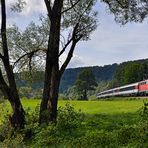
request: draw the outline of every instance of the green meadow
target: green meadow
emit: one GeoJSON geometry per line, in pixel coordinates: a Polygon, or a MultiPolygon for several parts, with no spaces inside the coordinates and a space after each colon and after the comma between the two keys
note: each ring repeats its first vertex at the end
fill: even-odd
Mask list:
{"type": "MultiPolygon", "coordinates": [[[[12,131],[6,123],[6,125],[1,122],[0,133],[6,133],[6,140],[2,143],[0,143],[0,147],[7,147],[11,146],[16,147],[22,146],[30,148],[66,148],[148,148],[148,109],[144,115],[143,110],[144,102],[148,102],[147,98],[142,99],[130,98],[112,98],[112,100],[105,100],[89,101],[66,101],[60,100],[58,104],[59,108],[58,118],[56,126],[50,125],[46,126],[46,125],[39,127],[38,124],[38,111],[40,100],[36,99],[21,99],[22,103],[27,113],[27,124],[26,129],[18,133],[12,138],[8,137],[12,131]],[[28,135],[28,131],[31,137],[30,140],[25,140],[25,135],[28,135]]],[[[3,113],[7,111],[7,113],[11,112],[11,108],[8,102],[6,101],[0,104],[1,110],[0,120],[3,120],[3,113]]]]}
{"type": "MultiPolygon", "coordinates": [[[[137,111],[137,110],[143,106],[143,99],[134,100],[122,99],[113,99],[115,100],[111,100],[91,101],[65,101],[61,100],[58,102],[58,106],[63,106],[68,103],[75,108],[76,111],[80,110],[85,113],[88,114],[112,114],[129,113],[133,113],[137,111]]],[[[23,105],[26,109],[28,107],[32,109],[33,109],[38,105],[40,104],[40,100],[27,99],[23,99],[25,100],[22,100],[23,105]]],[[[148,100],[148,99],[145,98],[144,101],[148,100]]]]}

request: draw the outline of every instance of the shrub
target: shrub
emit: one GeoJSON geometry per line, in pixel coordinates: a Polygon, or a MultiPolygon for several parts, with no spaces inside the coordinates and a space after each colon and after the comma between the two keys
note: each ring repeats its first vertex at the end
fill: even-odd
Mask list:
{"type": "Polygon", "coordinates": [[[129,142],[133,140],[134,137],[135,139],[136,133],[136,129],[133,127],[122,127],[118,132],[117,139],[119,144],[124,145],[128,145],[126,144],[131,143],[129,142]]]}
{"type": "Polygon", "coordinates": [[[80,127],[84,119],[84,115],[82,113],[78,112],[76,112],[72,106],[71,107],[69,103],[68,103],[64,106],[66,107],[59,107],[58,112],[57,124],[56,126],[58,130],[70,131],[70,132],[76,128],[80,127]]]}
{"type": "Polygon", "coordinates": [[[68,104],[66,104],[65,107],[59,107],[58,112],[57,124],[56,125],[50,124],[48,125],[42,124],[40,127],[36,128],[36,135],[33,141],[32,142],[32,147],[36,148],[36,147],[40,148],[45,147],[58,147],[60,144],[60,148],[61,147],[68,143],[68,141],[75,141],[75,137],[77,137],[80,132],[78,132],[79,127],[82,125],[84,117],[82,113],[78,112],[75,111],[73,107],[68,104]]]}

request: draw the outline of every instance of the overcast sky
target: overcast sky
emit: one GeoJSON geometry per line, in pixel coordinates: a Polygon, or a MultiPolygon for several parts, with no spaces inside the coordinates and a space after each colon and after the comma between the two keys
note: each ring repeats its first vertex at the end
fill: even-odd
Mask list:
{"type": "MultiPolygon", "coordinates": [[[[99,19],[99,25],[97,29],[91,36],[91,40],[90,40],[86,42],[80,42],[77,46],[74,54],[74,58],[73,59],[69,65],[69,67],[93,66],[97,65],[100,66],[116,63],[120,63],[125,61],[141,59],[148,58],[148,23],[148,19],[147,19],[142,23],[137,23],[128,24],[124,26],[120,26],[120,25],[115,23],[114,18],[114,16],[108,13],[104,4],[102,3],[96,6],[99,12],[98,21],[99,19]]],[[[29,5],[24,10],[21,14],[15,14],[9,11],[7,12],[8,20],[8,25],[14,24],[14,23],[22,29],[24,29],[29,22],[34,21],[38,23],[38,16],[42,14],[42,13],[46,14],[46,10],[44,5],[43,0],[26,0],[29,5]]],[[[15,0],[10,0],[8,3],[10,4],[15,0]]]]}

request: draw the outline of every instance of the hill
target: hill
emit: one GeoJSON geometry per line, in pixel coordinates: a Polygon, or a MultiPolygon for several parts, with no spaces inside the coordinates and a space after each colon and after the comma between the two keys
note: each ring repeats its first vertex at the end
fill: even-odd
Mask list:
{"type": "Polygon", "coordinates": [[[75,68],[67,69],[64,73],[61,80],[60,87],[60,92],[64,92],[65,91],[74,84],[80,72],[86,68],[91,69],[97,81],[97,82],[104,81],[108,81],[112,80],[113,77],[115,72],[118,65],[117,64],[113,64],[111,65],[99,66],[87,67],[75,68]]]}
{"type": "MultiPolygon", "coordinates": [[[[68,88],[74,85],[76,79],[80,72],[86,68],[90,68],[95,76],[96,79],[98,83],[102,81],[109,81],[113,80],[114,82],[110,85],[115,87],[118,86],[125,84],[132,83],[132,82],[141,80],[145,77],[148,76],[148,59],[141,59],[143,60],[130,61],[124,62],[120,64],[116,64],[101,66],[83,67],[66,69],[66,70],[63,75],[61,80],[59,92],[61,93],[65,92],[68,88]]],[[[43,87],[44,72],[40,71],[38,71],[33,74],[33,79],[25,76],[25,77],[21,75],[27,75],[25,74],[16,74],[16,79],[18,87],[30,87],[34,90],[35,89],[42,89],[43,87]]]]}

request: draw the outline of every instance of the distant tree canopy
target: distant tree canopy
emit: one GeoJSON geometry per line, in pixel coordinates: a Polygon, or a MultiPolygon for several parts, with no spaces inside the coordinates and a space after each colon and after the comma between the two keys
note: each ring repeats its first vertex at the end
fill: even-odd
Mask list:
{"type": "Polygon", "coordinates": [[[142,60],[140,61],[126,62],[119,65],[115,73],[115,76],[114,77],[112,86],[114,86],[114,87],[123,85],[132,83],[143,80],[148,78],[148,60],[142,60]]]}
{"type": "Polygon", "coordinates": [[[114,75],[116,69],[118,65],[119,64],[111,64],[113,65],[98,66],[88,67],[84,67],[74,68],[66,69],[66,70],[63,75],[61,79],[60,87],[60,91],[61,93],[65,93],[71,86],[73,86],[78,76],[83,70],[87,68],[91,70],[93,73],[95,77],[97,82],[100,83],[102,81],[111,81],[114,75]]]}
{"type": "Polygon", "coordinates": [[[75,83],[76,89],[76,90],[80,95],[81,93],[82,98],[80,99],[84,100],[88,100],[87,96],[87,92],[90,90],[95,90],[96,85],[97,87],[97,81],[96,83],[95,77],[90,69],[84,69],[78,76],[78,77],[75,83]]]}

